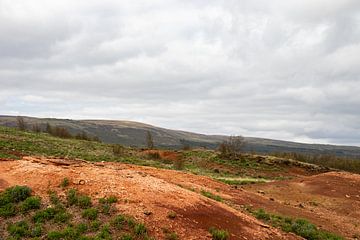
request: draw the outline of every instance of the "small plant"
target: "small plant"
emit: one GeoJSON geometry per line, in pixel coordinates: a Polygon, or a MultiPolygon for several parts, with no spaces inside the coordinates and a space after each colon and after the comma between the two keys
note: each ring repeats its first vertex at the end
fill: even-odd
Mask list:
{"type": "Polygon", "coordinates": [[[210,230],[209,231],[212,236],[212,239],[215,240],[227,240],[229,239],[229,235],[228,231],[214,228],[210,228],[210,230]]]}
{"type": "Polygon", "coordinates": [[[29,236],[30,232],[29,231],[29,226],[27,222],[25,221],[21,221],[13,224],[10,224],[7,229],[10,235],[16,238],[20,238],[29,236]]]}
{"type": "Polygon", "coordinates": [[[139,223],[135,225],[134,230],[134,231],[136,235],[143,235],[147,233],[147,230],[144,224],[140,223],[139,223]]]}
{"type": "Polygon", "coordinates": [[[91,198],[88,196],[82,195],[78,197],[77,200],[77,205],[81,208],[85,209],[91,207],[92,205],[91,198]]]}
{"type": "Polygon", "coordinates": [[[167,216],[167,217],[171,219],[175,219],[177,215],[174,211],[170,211],[167,216]]]}
{"type": "Polygon", "coordinates": [[[163,231],[165,235],[165,240],[178,240],[178,235],[174,232],[173,232],[166,228],[163,228],[163,231]]]}
{"type": "Polygon", "coordinates": [[[91,221],[90,224],[90,230],[94,232],[98,231],[101,225],[101,223],[97,220],[93,220],[95,221],[91,221]]]}
{"type": "Polygon", "coordinates": [[[37,224],[32,228],[31,235],[33,237],[40,237],[42,235],[43,231],[42,225],[41,224],[37,224]]]}
{"type": "Polygon", "coordinates": [[[64,188],[68,186],[69,186],[70,182],[68,178],[64,178],[61,183],[60,186],[64,188]]]}
{"type": "Polygon", "coordinates": [[[256,211],[255,210],[254,214],[257,219],[260,219],[268,221],[271,219],[270,214],[267,213],[263,210],[265,209],[260,209],[256,211]]]}
{"type": "Polygon", "coordinates": [[[119,156],[124,155],[125,149],[122,145],[116,144],[114,145],[112,145],[113,154],[116,156],[119,156]]]}
{"type": "Polygon", "coordinates": [[[67,192],[67,197],[66,195],[68,205],[76,205],[78,202],[78,197],[77,190],[75,189],[69,189],[67,192]]]}
{"type": "Polygon", "coordinates": [[[6,200],[8,204],[10,202],[14,203],[17,203],[24,200],[29,197],[30,197],[31,193],[31,189],[29,187],[25,186],[16,186],[6,189],[1,198],[2,198],[5,203],[6,200]]]}
{"type": "Polygon", "coordinates": [[[61,232],[57,231],[52,231],[48,233],[47,236],[48,240],[59,240],[63,238],[63,234],[61,232]]]}
{"type": "Polygon", "coordinates": [[[87,208],[89,209],[85,209],[82,213],[82,217],[87,219],[90,220],[95,220],[97,218],[98,214],[98,210],[94,208],[87,208]]]}
{"type": "Polygon", "coordinates": [[[184,169],[185,161],[183,158],[180,157],[178,158],[175,160],[174,159],[173,165],[176,170],[182,170],[184,169]]]}
{"type": "Polygon", "coordinates": [[[111,237],[110,226],[107,224],[105,224],[100,231],[100,232],[97,236],[97,238],[104,239],[111,239],[111,237]]]}
{"type": "Polygon", "coordinates": [[[77,230],[72,227],[66,227],[62,232],[63,237],[61,237],[67,240],[76,240],[80,235],[80,234],[77,230]]]}
{"type": "Polygon", "coordinates": [[[71,218],[71,214],[64,211],[61,211],[57,213],[54,217],[54,221],[57,223],[64,223],[68,222],[71,218]]]}
{"type": "Polygon", "coordinates": [[[49,198],[51,203],[55,205],[59,205],[60,204],[60,200],[56,192],[52,191],[50,191],[49,194],[49,198]]]}
{"type": "Polygon", "coordinates": [[[85,223],[79,223],[76,227],[77,232],[79,232],[81,234],[85,233],[88,229],[88,225],[85,223]]]}
{"type": "Polygon", "coordinates": [[[15,216],[17,212],[16,213],[16,208],[15,204],[11,203],[9,203],[0,207],[0,217],[4,217],[5,218],[15,216]]]}
{"type": "Polygon", "coordinates": [[[130,234],[126,234],[124,235],[119,239],[122,240],[133,240],[133,238],[130,234]]]}
{"type": "Polygon", "coordinates": [[[118,200],[116,196],[110,196],[107,198],[107,202],[110,204],[117,203],[118,200]]]}
{"type": "Polygon", "coordinates": [[[41,205],[41,199],[38,197],[33,196],[24,200],[20,206],[20,211],[24,213],[34,209],[39,209],[41,205]]]}
{"type": "Polygon", "coordinates": [[[126,221],[126,219],[123,215],[119,215],[115,217],[111,222],[112,225],[119,230],[122,229],[123,225],[126,221]]]}
{"type": "Polygon", "coordinates": [[[46,208],[46,209],[36,212],[34,216],[32,218],[33,222],[38,223],[43,223],[47,220],[49,220],[53,219],[57,212],[55,208],[46,208]]]}
{"type": "Polygon", "coordinates": [[[224,201],[223,200],[221,197],[221,196],[213,194],[213,193],[203,190],[201,190],[201,194],[204,196],[220,202],[224,201]]]}

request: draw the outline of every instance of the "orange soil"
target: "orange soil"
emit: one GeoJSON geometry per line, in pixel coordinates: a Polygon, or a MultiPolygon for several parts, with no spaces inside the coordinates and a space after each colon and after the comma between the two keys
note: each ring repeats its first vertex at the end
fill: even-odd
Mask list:
{"type": "Polygon", "coordinates": [[[116,206],[120,211],[133,216],[137,219],[145,222],[149,229],[151,234],[160,239],[164,239],[162,228],[167,228],[177,233],[181,239],[211,239],[208,229],[212,227],[228,229],[231,235],[231,239],[302,239],[292,234],[283,233],[279,230],[264,224],[250,216],[225,204],[207,198],[198,193],[189,190],[184,187],[193,187],[197,189],[205,189],[230,199],[239,194],[239,200],[246,192],[229,188],[228,186],[214,181],[209,178],[176,171],[159,169],[116,163],[90,163],[82,161],[25,157],[21,160],[15,161],[0,161],[0,190],[15,185],[27,185],[33,189],[36,194],[46,198],[48,189],[56,190],[60,196],[66,194],[59,186],[63,178],[67,176],[71,181],[70,187],[76,187],[80,192],[88,194],[94,198],[98,198],[113,195],[117,196],[121,201],[116,206]],[[167,217],[169,211],[177,212],[177,217],[172,220],[167,217]],[[143,213],[151,211],[151,216],[143,213]]]}

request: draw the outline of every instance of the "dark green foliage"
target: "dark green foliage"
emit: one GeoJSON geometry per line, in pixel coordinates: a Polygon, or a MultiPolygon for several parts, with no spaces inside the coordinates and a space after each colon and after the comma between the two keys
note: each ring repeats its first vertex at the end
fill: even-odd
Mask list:
{"type": "Polygon", "coordinates": [[[98,210],[95,208],[87,208],[89,209],[85,209],[82,213],[82,217],[89,220],[95,220],[97,218],[98,214],[98,210]]]}
{"type": "Polygon", "coordinates": [[[67,223],[71,218],[71,214],[64,211],[59,211],[55,214],[54,218],[54,222],[59,223],[67,223]]]}
{"type": "Polygon", "coordinates": [[[65,240],[77,240],[77,239],[80,235],[80,233],[75,229],[71,227],[67,227],[62,231],[62,235],[65,240]]]}
{"type": "Polygon", "coordinates": [[[110,196],[107,198],[107,202],[110,204],[117,203],[118,200],[116,196],[110,196]]]}
{"type": "Polygon", "coordinates": [[[48,233],[47,236],[48,240],[59,240],[63,238],[63,234],[61,232],[57,231],[52,231],[48,233]]]}
{"type": "Polygon", "coordinates": [[[77,232],[81,233],[81,234],[85,233],[88,229],[88,225],[85,223],[79,223],[76,227],[77,232]]]}
{"type": "Polygon", "coordinates": [[[8,225],[8,227],[7,229],[10,235],[16,238],[26,237],[30,235],[29,228],[29,226],[27,222],[25,221],[19,221],[19,222],[12,224],[8,225]]]}
{"type": "Polygon", "coordinates": [[[16,208],[15,204],[11,203],[7,203],[7,204],[0,207],[0,217],[5,217],[5,218],[9,217],[17,215],[16,214],[16,208]]]}
{"type": "Polygon", "coordinates": [[[134,230],[134,231],[136,235],[143,235],[147,233],[147,230],[144,224],[140,223],[139,223],[135,225],[134,230]]]}
{"type": "Polygon", "coordinates": [[[203,190],[201,190],[201,194],[204,196],[220,202],[224,201],[223,200],[221,197],[210,192],[203,190]]]}
{"type": "Polygon", "coordinates": [[[212,228],[211,227],[209,231],[212,236],[212,239],[215,240],[225,240],[229,239],[229,235],[228,231],[220,229],[212,228]]]}
{"type": "Polygon", "coordinates": [[[175,219],[177,215],[176,212],[172,211],[170,211],[167,216],[167,217],[171,219],[175,219]]]}
{"type": "Polygon", "coordinates": [[[13,203],[17,203],[24,200],[29,197],[30,197],[31,193],[31,189],[29,187],[25,186],[13,186],[15,187],[7,188],[4,193],[1,194],[0,198],[2,199],[0,202],[1,203],[7,203],[11,202],[13,203]]]}
{"type": "Polygon", "coordinates": [[[97,236],[97,238],[104,239],[108,239],[110,240],[111,238],[110,226],[107,224],[105,224],[102,228],[97,236]]]}
{"type": "Polygon", "coordinates": [[[78,195],[77,202],[77,203],[79,207],[84,209],[88,208],[92,206],[91,198],[89,196],[81,195],[79,197],[78,195]]]}
{"type": "Polygon", "coordinates": [[[99,207],[101,207],[101,211],[103,214],[110,215],[111,206],[110,205],[106,203],[107,204],[103,204],[99,207]]]}
{"type": "Polygon", "coordinates": [[[34,196],[33,196],[26,199],[21,203],[20,207],[20,211],[24,213],[34,209],[39,209],[41,205],[41,201],[40,197],[34,196]]]}
{"type": "Polygon", "coordinates": [[[130,234],[126,234],[124,235],[119,239],[122,240],[133,240],[133,238],[130,234]]]}
{"type": "Polygon", "coordinates": [[[31,232],[31,236],[34,237],[39,237],[41,236],[43,232],[43,228],[42,228],[41,224],[37,224],[32,228],[31,232]]]}
{"type": "Polygon", "coordinates": [[[61,203],[59,198],[56,192],[50,191],[49,194],[49,198],[51,203],[55,205],[59,205],[61,203]]]}
{"type": "Polygon", "coordinates": [[[64,188],[68,186],[69,186],[70,182],[68,178],[64,178],[61,183],[60,186],[64,188]]]}
{"type": "Polygon", "coordinates": [[[34,216],[32,218],[33,221],[37,223],[43,223],[48,220],[50,220],[54,218],[57,212],[58,211],[54,208],[50,208],[52,207],[36,212],[34,216]]]}
{"type": "Polygon", "coordinates": [[[101,225],[100,221],[96,220],[92,221],[90,223],[90,230],[94,232],[99,230],[101,225]]]}
{"type": "Polygon", "coordinates": [[[178,236],[175,232],[168,230],[170,229],[164,228],[163,227],[163,231],[165,235],[165,240],[178,240],[178,236]]]}

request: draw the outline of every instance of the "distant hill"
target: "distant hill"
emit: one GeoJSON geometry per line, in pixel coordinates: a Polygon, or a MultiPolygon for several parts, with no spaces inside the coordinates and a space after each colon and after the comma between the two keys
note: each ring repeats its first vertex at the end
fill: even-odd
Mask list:
{"type": "MultiPolygon", "coordinates": [[[[128,146],[144,147],[146,144],[145,140],[146,132],[150,131],[153,137],[156,147],[169,148],[177,149],[189,144],[192,147],[201,147],[213,149],[217,147],[223,140],[227,139],[227,136],[221,135],[207,135],[183,131],[167,129],[137,122],[129,121],[101,120],[78,120],[64,119],[44,118],[24,117],[24,119],[30,129],[35,124],[39,124],[41,128],[45,129],[46,124],[48,123],[54,126],[64,127],[74,134],[84,132],[90,135],[99,137],[101,141],[108,143],[116,143],[128,146]]],[[[246,137],[246,150],[260,153],[283,152],[293,152],[305,154],[330,154],[345,157],[351,157],[360,158],[360,147],[317,144],[308,144],[260,138],[246,137]]],[[[0,125],[11,127],[16,127],[16,116],[0,116],[0,125]]]]}

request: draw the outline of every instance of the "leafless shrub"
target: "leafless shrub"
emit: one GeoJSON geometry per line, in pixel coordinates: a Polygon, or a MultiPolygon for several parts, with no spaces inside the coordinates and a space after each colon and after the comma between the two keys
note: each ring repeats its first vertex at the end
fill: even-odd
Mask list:
{"type": "Polygon", "coordinates": [[[245,141],[243,137],[241,136],[230,136],[229,139],[222,142],[219,147],[219,150],[222,157],[236,158],[236,157],[240,156],[242,151],[245,144],[245,141]]]}

